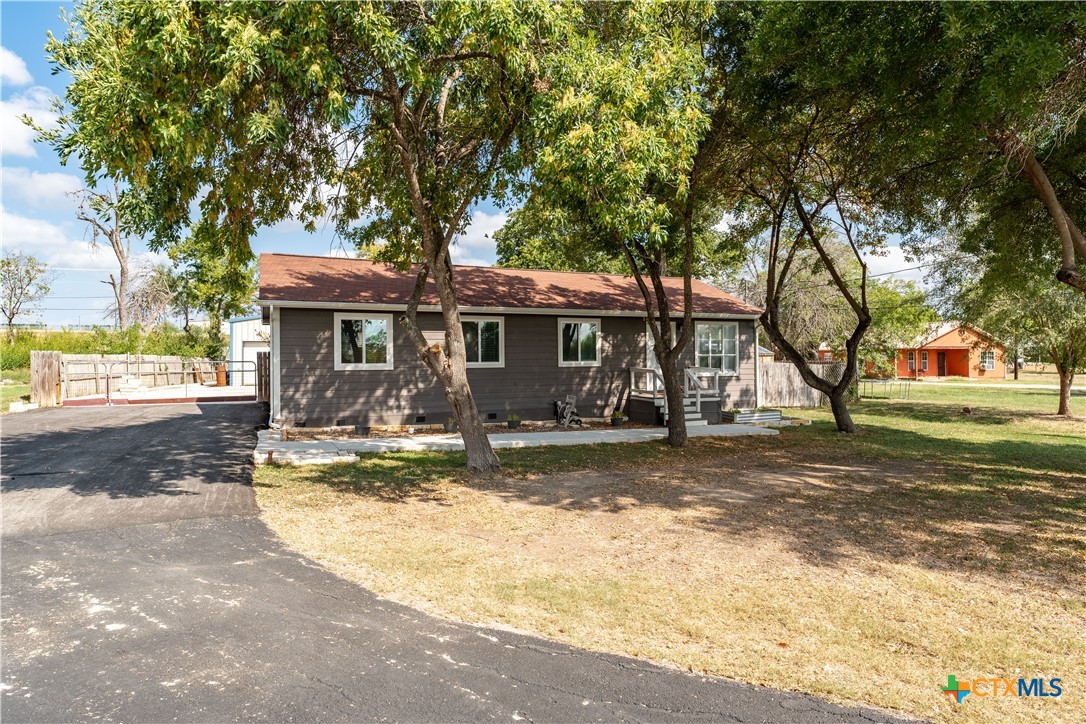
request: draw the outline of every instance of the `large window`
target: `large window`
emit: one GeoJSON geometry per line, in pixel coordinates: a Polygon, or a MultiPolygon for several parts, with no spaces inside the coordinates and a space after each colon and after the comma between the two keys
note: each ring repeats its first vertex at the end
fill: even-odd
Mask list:
{"type": "Polygon", "coordinates": [[[916,351],[910,350],[907,355],[908,359],[908,371],[915,371],[916,367],[915,352],[916,351]]]}
{"type": "Polygon", "coordinates": [[[708,322],[698,321],[695,327],[695,344],[696,366],[718,370],[726,374],[738,374],[738,322],[708,322]]]}
{"type": "Polygon", "coordinates": [[[462,325],[466,350],[467,366],[472,368],[483,367],[504,367],[504,322],[503,318],[467,317],[462,317],[462,325]]]}
{"type": "Polygon", "coordinates": [[[598,366],[600,362],[600,319],[567,319],[558,320],[559,340],[559,366],[598,366]]]}
{"type": "Polygon", "coordinates": [[[335,370],[393,369],[392,327],[392,316],[387,314],[335,313],[335,370]]]}
{"type": "Polygon", "coordinates": [[[981,352],[980,359],[980,369],[988,371],[995,371],[995,352],[992,350],[985,350],[981,352]]]}
{"type": "Polygon", "coordinates": [[[928,371],[928,351],[921,351],[921,371],[928,371]]]}

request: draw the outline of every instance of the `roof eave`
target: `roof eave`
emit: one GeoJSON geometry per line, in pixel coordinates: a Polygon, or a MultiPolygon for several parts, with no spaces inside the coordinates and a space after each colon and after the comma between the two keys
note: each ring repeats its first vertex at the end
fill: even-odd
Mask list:
{"type": "MultiPolygon", "coordinates": [[[[596,309],[501,307],[460,305],[460,311],[474,313],[548,315],[636,317],[647,318],[647,313],[642,310],[602,310],[596,309]]],[[[384,311],[396,311],[405,309],[406,304],[390,304],[359,302],[343,302],[284,300],[260,298],[257,301],[260,306],[271,306],[284,308],[337,309],[384,311]]],[[[760,318],[760,312],[703,312],[695,310],[692,314],[699,318],[748,319],[754,320],[760,318]]],[[[441,312],[440,305],[419,305],[418,310],[422,312],[441,312]]]]}

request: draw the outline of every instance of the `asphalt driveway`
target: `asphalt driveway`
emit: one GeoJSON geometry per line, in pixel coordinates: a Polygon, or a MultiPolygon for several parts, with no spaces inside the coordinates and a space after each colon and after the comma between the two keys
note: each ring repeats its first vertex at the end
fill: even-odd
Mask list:
{"type": "Polygon", "coordinates": [[[338,720],[473,721],[482,720],[595,721],[888,721],[885,712],[837,707],[812,697],[693,675],[625,658],[591,653],[520,634],[444,621],[384,600],[283,548],[256,517],[249,462],[262,410],[255,404],[54,410],[3,418],[2,660],[0,713],[5,721],[133,720],[137,721],[338,720]]]}

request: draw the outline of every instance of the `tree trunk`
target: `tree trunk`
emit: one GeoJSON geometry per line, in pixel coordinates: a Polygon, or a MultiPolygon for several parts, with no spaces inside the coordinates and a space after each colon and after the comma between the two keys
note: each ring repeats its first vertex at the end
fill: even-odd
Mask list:
{"type": "Polygon", "coordinates": [[[119,273],[119,280],[117,292],[118,316],[118,321],[120,329],[127,329],[130,323],[128,312],[128,268],[127,259],[123,259],[121,263],[119,273]]]}
{"type": "Polygon", "coordinates": [[[1057,414],[1063,416],[1067,416],[1071,415],[1071,409],[1070,405],[1071,397],[1071,392],[1074,376],[1074,371],[1066,368],[1057,361],[1057,369],[1060,381],[1059,402],[1057,414]]]}
{"type": "Polygon", "coordinates": [[[663,377],[668,415],[668,442],[670,446],[678,448],[684,447],[688,440],[688,434],[685,422],[684,399],[681,372],[677,366],[677,355],[667,354],[662,358],[658,355],[663,377]]]}
{"type": "Polygon", "coordinates": [[[466,350],[458,305],[455,292],[452,269],[445,251],[441,260],[434,260],[431,269],[441,304],[445,330],[446,348],[444,368],[439,376],[445,384],[445,396],[456,418],[465,447],[468,469],[474,472],[488,473],[500,470],[500,462],[493,450],[477,408],[467,377],[466,350]]]}
{"type": "Polygon", "coordinates": [[[830,406],[838,431],[846,433],[855,433],[855,427],[848,409],[845,390],[835,390],[829,394],[830,406]]]}
{"type": "Polygon", "coordinates": [[[1062,267],[1056,274],[1057,280],[1086,294],[1086,281],[1077,268],[1076,253],[1086,258],[1086,240],[1060,201],[1044,169],[1031,150],[1017,135],[1010,131],[990,133],[989,141],[1001,151],[1005,157],[1020,164],[1020,171],[1034,188],[1040,200],[1049,212],[1055,224],[1061,244],[1062,267]]]}

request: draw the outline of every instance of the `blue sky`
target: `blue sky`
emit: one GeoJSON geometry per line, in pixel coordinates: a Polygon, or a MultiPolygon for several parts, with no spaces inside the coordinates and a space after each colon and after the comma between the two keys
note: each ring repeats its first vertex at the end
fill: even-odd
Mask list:
{"type": "MultiPolygon", "coordinates": [[[[62,166],[51,148],[33,143],[31,131],[17,119],[26,113],[45,125],[56,117],[48,106],[53,97],[62,96],[68,80],[64,75],[53,76],[44,52],[47,31],[62,35],[61,8],[71,8],[70,2],[0,2],[0,76],[0,150],[2,154],[2,192],[0,196],[0,230],[4,250],[17,250],[38,256],[54,268],[56,276],[51,296],[42,303],[37,318],[20,321],[42,321],[51,326],[109,323],[105,310],[112,299],[110,289],[102,283],[117,266],[111,250],[92,250],[85,224],[75,219],[76,203],[67,193],[83,187],[80,168],[62,166]]],[[[252,242],[254,252],[282,252],[324,255],[345,253],[329,227],[309,235],[298,222],[288,222],[260,231],[252,242]]],[[[506,213],[485,202],[473,211],[472,225],[453,247],[454,262],[485,266],[495,262],[493,233],[505,223],[506,213]]],[[[885,255],[868,259],[872,274],[913,267],[895,245],[885,255]]],[[[153,258],[141,240],[133,239],[133,253],[143,261],[153,258]]],[[[898,276],[919,279],[921,272],[910,272],[898,276]]]]}
{"type": "MultiPolygon", "coordinates": [[[[33,254],[51,264],[56,274],[52,295],[41,304],[37,318],[20,321],[42,321],[51,326],[109,323],[104,311],[112,299],[110,289],[102,283],[117,266],[111,250],[93,251],[84,224],[75,218],[76,202],[66,194],[83,187],[81,169],[70,165],[65,168],[49,147],[33,143],[31,131],[17,119],[25,113],[46,124],[55,117],[48,104],[53,96],[62,96],[69,78],[52,74],[44,52],[47,30],[61,36],[64,25],[59,19],[60,10],[72,5],[52,2],[3,2],[0,6],[0,77],[0,145],[2,149],[2,193],[0,197],[0,230],[4,249],[33,254]]],[[[252,242],[254,252],[282,252],[323,255],[344,253],[330,227],[309,235],[297,222],[287,222],[261,231],[252,242]]],[[[453,250],[456,262],[478,265],[493,264],[495,257],[492,235],[505,222],[505,214],[487,203],[474,211],[472,225],[453,250]]],[[[152,258],[142,240],[133,239],[133,252],[145,259],[152,258]]]]}

